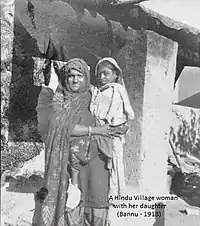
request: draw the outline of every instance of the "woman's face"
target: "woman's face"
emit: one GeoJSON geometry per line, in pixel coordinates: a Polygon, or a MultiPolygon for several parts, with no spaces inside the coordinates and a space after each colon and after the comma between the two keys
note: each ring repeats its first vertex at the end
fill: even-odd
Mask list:
{"type": "Polygon", "coordinates": [[[65,83],[70,90],[75,93],[77,93],[85,89],[86,83],[86,79],[85,75],[74,69],[71,69],[69,73],[68,71],[67,77],[66,75],[65,83]]]}
{"type": "Polygon", "coordinates": [[[101,63],[98,67],[97,72],[97,76],[98,84],[101,86],[103,86],[109,83],[113,83],[116,82],[117,76],[116,72],[109,67],[104,65],[101,65],[101,63]]]}

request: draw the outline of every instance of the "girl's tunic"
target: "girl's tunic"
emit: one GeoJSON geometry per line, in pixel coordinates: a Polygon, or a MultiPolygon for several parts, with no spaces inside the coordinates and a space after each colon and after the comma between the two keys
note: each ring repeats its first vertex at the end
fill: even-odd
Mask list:
{"type": "MultiPolygon", "coordinates": [[[[134,119],[134,113],[130,104],[128,96],[126,90],[124,86],[118,83],[111,83],[106,85],[100,89],[92,86],[91,89],[92,94],[92,98],[90,106],[90,110],[97,119],[101,125],[107,123],[112,126],[117,126],[121,125],[125,123],[130,119],[134,119]]],[[[123,150],[124,136],[114,137],[112,140],[112,145],[107,145],[113,149],[108,151],[109,153],[112,152],[112,156],[109,168],[111,168],[110,185],[110,194],[115,195],[121,193],[125,186],[124,166],[123,161],[123,150]]]]}

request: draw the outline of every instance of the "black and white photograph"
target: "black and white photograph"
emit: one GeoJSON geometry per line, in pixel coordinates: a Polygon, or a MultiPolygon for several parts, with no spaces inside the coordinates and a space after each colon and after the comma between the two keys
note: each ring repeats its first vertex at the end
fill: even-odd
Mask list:
{"type": "Polygon", "coordinates": [[[1,226],[200,226],[200,10],[200,0],[195,0],[1,0],[1,176],[1,226]]]}

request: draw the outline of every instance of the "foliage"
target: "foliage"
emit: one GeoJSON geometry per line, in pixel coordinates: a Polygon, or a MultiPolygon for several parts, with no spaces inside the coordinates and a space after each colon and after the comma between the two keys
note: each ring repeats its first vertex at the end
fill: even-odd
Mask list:
{"type": "Polygon", "coordinates": [[[8,139],[7,135],[8,133],[8,126],[9,124],[7,116],[8,109],[9,103],[9,88],[10,74],[9,70],[6,74],[6,72],[4,69],[2,73],[1,71],[1,153],[2,153],[6,152],[8,148],[8,143],[7,145],[8,139]]]}
{"type": "Polygon", "coordinates": [[[170,134],[173,142],[174,142],[176,149],[180,149],[178,150],[183,153],[187,153],[192,155],[195,156],[200,159],[200,114],[197,114],[195,111],[191,110],[190,113],[190,121],[187,121],[181,114],[176,111],[175,112],[175,113],[177,117],[180,121],[180,123],[179,127],[177,131],[172,127],[171,128],[170,134]]]}
{"type": "Polygon", "coordinates": [[[42,149],[43,149],[43,145],[42,143],[26,142],[12,142],[8,145],[4,146],[3,150],[1,153],[1,174],[6,170],[13,170],[17,167],[18,167],[22,166],[25,162],[39,154],[42,149]]]}

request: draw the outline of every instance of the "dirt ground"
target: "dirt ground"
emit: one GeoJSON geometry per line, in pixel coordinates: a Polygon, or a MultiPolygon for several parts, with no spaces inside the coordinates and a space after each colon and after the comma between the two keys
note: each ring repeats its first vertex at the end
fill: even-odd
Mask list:
{"type": "MultiPolygon", "coordinates": [[[[1,226],[30,226],[32,223],[32,219],[34,211],[35,205],[34,194],[42,185],[42,177],[44,166],[44,153],[41,154],[26,163],[22,168],[17,171],[13,173],[7,173],[7,179],[2,178],[1,191],[1,226]]],[[[200,226],[200,208],[192,209],[193,214],[189,215],[183,213],[185,209],[191,208],[186,202],[181,199],[174,201],[168,201],[166,204],[164,223],[160,220],[155,222],[154,226],[200,226]]],[[[123,220],[121,226],[128,226],[128,224],[123,225],[123,220]]],[[[140,226],[138,223],[137,226],[140,226]]],[[[144,224],[141,226],[145,226],[144,224]]]]}
{"type": "MultiPolygon", "coordinates": [[[[172,201],[167,203],[165,217],[165,226],[200,226],[200,209],[198,209],[199,215],[189,215],[179,212],[185,210],[186,208],[190,208],[190,207],[187,203],[180,199],[181,200],[176,201],[172,201]]],[[[196,208],[195,209],[196,211],[196,208]]]]}

